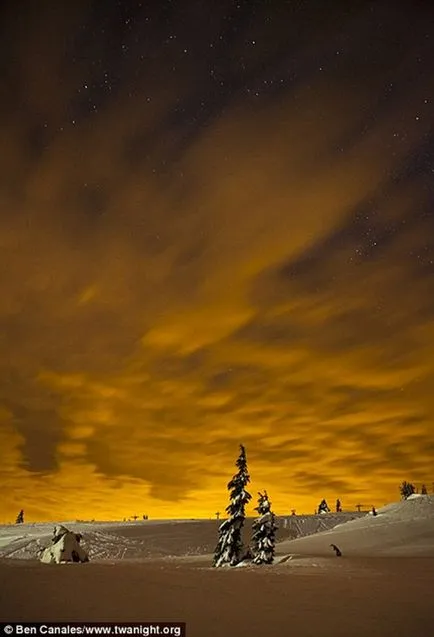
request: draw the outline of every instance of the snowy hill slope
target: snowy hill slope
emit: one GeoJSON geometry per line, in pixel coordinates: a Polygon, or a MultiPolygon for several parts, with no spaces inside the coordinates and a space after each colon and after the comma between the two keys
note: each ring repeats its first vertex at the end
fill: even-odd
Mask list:
{"type": "Polygon", "coordinates": [[[279,528],[287,530],[289,535],[291,535],[293,539],[310,535],[320,532],[330,530],[337,526],[365,516],[366,512],[362,513],[356,512],[346,512],[336,513],[332,512],[326,514],[279,516],[278,519],[279,528]]]}
{"type": "MultiPolygon", "coordinates": [[[[434,496],[413,496],[407,500],[391,504],[379,509],[376,517],[369,514],[339,524],[333,528],[293,540],[289,539],[293,529],[280,527],[277,534],[276,557],[293,554],[334,557],[330,544],[334,542],[342,551],[344,556],[434,556],[434,496]]],[[[144,559],[201,556],[209,561],[216,545],[218,524],[215,520],[150,520],[133,522],[62,522],[68,529],[83,534],[83,546],[89,553],[91,561],[124,560],[140,561],[144,559]]],[[[39,550],[49,544],[55,522],[42,524],[0,525],[0,558],[27,559],[36,559],[39,550]]],[[[246,540],[250,537],[251,520],[246,520],[246,540]]]]}
{"type": "Polygon", "coordinates": [[[434,556],[434,496],[413,496],[407,500],[396,503],[390,504],[378,510],[378,516],[368,515],[335,527],[331,530],[318,533],[312,536],[281,542],[276,548],[276,554],[333,555],[330,543],[336,544],[346,556],[434,556]]]}
{"type": "Polygon", "coordinates": [[[148,520],[144,522],[78,522],[68,521],[45,523],[0,525],[0,558],[25,559],[36,559],[40,549],[46,547],[50,542],[55,524],[62,524],[70,530],[83,535],[83,545],[88,551],[91,560],[110,559],[138,559],[152,556],[152,542],[150,547],[146,537],[161,533],[160,529],[169,526],[187,525],[196,522],[193,520],[148,520]]]}
{"type": "MultiPolygon", "coordinates": [[[[102,522],[92,523],[62,522],[68,529],[83,534],[83,547],[88,551],[91,561],[120,560],[139,560],[157,558],[203,556],[212,554],[216,546],[219,522],[215,520],[152,520],[132,522],[102,522]]],[[[55,523],[46,524],[29,524],[17,525],[13,524],[0,526],[0,558],[35,559],[39,549],[49,544],[55,523]]],[[[283,539],[293,537],[291,530],[281,528],[278,536],[283,539]]],[[[245,527],[246,538],[250,538],[252,519],[247,519],[245,527]]]]}

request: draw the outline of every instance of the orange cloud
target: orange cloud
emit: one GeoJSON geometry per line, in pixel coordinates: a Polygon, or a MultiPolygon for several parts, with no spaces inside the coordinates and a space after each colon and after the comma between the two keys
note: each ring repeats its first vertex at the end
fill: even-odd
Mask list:
{"type": "MultiPolygon", "coordinates": [[[[434,450],[431,440],[433,359],[432,219],[427,175],[411,161],[429,137],[429,118],[415,117],[426,94],[426,71],[414,78],[411,91],[402,91],[393,101],[383,98],[390,68],[381,69],[356,85],[345,66],[324,75],[316,66],[292,89],[250,100],[239,89],[187,136],[184,122],[197,88],[187,77],[196,64],[188,62],[176,80],[154,79],[151,66],[144,66],[137,81],[129,74],[121,90],[79,126],[61,125],[78,92],[80,72],[70,70],[54,90],[42,65],[29,59],[34,39],[21,55],[24,91],[41,81],[44,91],[29,104],[29,113],[9,114],[4,121],[8,153],[1,169],[6,183],[0,226],[1,361],[0,474],[10,488],[1,516],[10,520],[19,502],[34,518],[123,518],[142,511],[152,516],[211,516],[226,506],[225,486],[232,473],[239,442],[246,444],[253,490],[267,488],[278,512],[314,509],[322,497],[341,498],[346,507],[396,498],[400,480],[428,481],[434,450]],[[45,143],[35,143],[35,129],[45,143]]],[[[48,69],[56,78],[59,37],[39,55],[52,60],[48,69]]],[[[412,64],[395,62],[390,67],[406,86],[412,64]]],[[[315,47],[302,47],[301,59],[315,59],[315,47]]],[[[323,37],[318,49],[330,46],[323,37]]]]}

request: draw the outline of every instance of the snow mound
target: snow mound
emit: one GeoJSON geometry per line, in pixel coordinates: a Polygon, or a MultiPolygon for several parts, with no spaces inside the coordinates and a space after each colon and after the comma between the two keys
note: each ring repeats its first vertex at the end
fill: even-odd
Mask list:
{"type": "Polygon", "coordinates": [[[417,518],[429,518],[434,516],[434,496],[430,495],[413,494],[405,500],[390,504],[378,509],[378,515],[386,515],[393,521],[402,521],[417,518]]]}

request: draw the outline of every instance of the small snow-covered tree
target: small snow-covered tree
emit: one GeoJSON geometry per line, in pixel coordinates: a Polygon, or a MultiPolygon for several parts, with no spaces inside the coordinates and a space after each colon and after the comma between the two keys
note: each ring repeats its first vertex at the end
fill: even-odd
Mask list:
{"type": "Polygon", "coordinates": [[[255,509],[258,513],[260,517],[253,522],[252,529],[252,542],[253,562],[257,564],[270,564],[274,561],[275,543],[275,536],[277,528],[275,521],[275,516],[271,509],[271,503],[265,490],[263,494],[259,492],[258,505],[255,509]]]}
{"type": "Polygon", "coordinates": [[[318,514],[321,514],[330,512],[330,509],[325,499],[323,499],[319,505],[318,510],[318,514]]]}
{"type": "Polygon", "coordinates": [[[406,499],[410,496],[415,493],[416,490],[414,485],[406,481],[402,481],[404,482],[400,485],[400,494],[401,492],[402,499],[406,499]]]}
{"type": "Polygon", "coordinates": [[[421,495],[426,495],[428,494],[426,485],[424,484],[422,484],[421,489],[421,495]]]}
{"type": "Polygon", "coordinates": [[[21,510],[18,515],[16,519],[16,524],[20,524],[24,523],[24,510],[21,510]]]}
{"type": "Polygon", "coordinates": [[[234,566],[242,559],[243,545],[241,534],[245,519],[245,507],[251,499],[251,495],[247,492],[246,487],[250,480],[247,465],[246,454],[244,446],[240,444],[240,454],[236,462],[238,471],[227,485],[230,492],[230,503],[226,510],[229,516],[219,527],[219,537],[214,556],[213,566],[218,567],[225,565],[234,566]]]}

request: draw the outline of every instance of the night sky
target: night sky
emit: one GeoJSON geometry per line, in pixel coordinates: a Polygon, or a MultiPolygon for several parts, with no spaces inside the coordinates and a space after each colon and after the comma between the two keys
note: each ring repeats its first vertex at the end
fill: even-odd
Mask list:
{"type": "Polygon", "coordinates": [[[7,2],[0,16],[1,119],[0,190],[0,521],[14,520],[21,507],[28,520],[118,518],[147,514],[151,517],[212,517],[227,505],[226,485],[234,472],[239,443],[246,445],[253,494],[266,488],[277,513],[312,512],[324,496],[331,506],[339,496],[345,509],[399,499],[398,484],[405,479],[431,487],[434,476],[434,14],[429,2],[236,0],[143,2],[100,0],[53,2],[7,2]]]}

